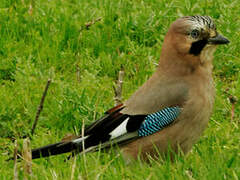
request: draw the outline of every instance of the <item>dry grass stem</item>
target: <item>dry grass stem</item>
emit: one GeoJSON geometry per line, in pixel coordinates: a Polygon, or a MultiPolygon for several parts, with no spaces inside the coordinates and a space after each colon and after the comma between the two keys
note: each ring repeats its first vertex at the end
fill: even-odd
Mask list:
{"type": "Polygon", "coordinates": [[[120,70],[118,75],[118,79],[116,83],[116,86],[112,87],[114,88],[115,98],[114,96],[115,104],[116,105],[121,104],[122,102],[122,88],[124,75],[124,71],[122,70],[120,70]]]}
{"type": "Polygon", "coordinates": [[[23,150],[22,154],[24,162],[24,167],[23,165],[24,171],[24,175],[25,179],[28,179],[32,174],[32,156],[30,144],[30,141],[27,137],[25,140],[24,138],[23,145],[23,150]]]}
{"type": "Polygon", "coordinates": [[[71,176],[71,180],[73,180],[74,179],[74,175],[76,167],[76,156],[74,156],[72,165],[71,176]]]}
{"type": "Polygon", "coordinates": [[[13,179],[16,180],[18,180],[18,175],[17,162],[18,148],[17,140],[15,140],[14,147],[14,175],[13,179]]]}

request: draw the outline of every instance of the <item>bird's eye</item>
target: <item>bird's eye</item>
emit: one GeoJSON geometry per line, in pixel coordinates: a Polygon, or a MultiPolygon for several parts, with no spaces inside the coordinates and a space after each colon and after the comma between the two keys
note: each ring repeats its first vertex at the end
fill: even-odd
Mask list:
{"type": "Polygon", "coordinates": [[[200,34],[198,30],[195,29],[190,33],[191,37],[195,39],[198,38],[199,34],[200,34]]]}

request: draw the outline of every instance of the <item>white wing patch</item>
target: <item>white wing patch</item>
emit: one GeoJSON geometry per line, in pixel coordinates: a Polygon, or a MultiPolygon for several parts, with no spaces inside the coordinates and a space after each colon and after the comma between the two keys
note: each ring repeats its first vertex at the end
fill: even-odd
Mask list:
{"type": "Polygon", "coordinates": [[[109,133],[111,136],[110,140],[111,139],[113,139],[122,135],[126,133],[127,133],[127,128],[126,128],[128,120],[130,119],[128,118],[125,120],[117,127],[110,133],[109,133]]]}

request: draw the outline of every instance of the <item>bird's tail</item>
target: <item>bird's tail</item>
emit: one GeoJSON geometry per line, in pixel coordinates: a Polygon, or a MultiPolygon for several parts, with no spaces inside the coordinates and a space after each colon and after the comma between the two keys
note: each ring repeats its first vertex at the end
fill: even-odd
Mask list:
{"type": "Polygon", "coordinates": [[[107,142],[94,145],[89,145],[88,140],[88,136],[76,138],[76,139],[68,141],[64,141],[34,149],[32,151],[32,159],[36,159],[42,157],[47,157],[49,156],[61,154],[69,152],[73,152],[73,153],[70,157],[74,156],[74,154],[80,153],[84,152],[84,153],[97,151],[100,149],[107,149],[114,145],[118,144],[120,146],[133,140],[137,138],[138,137],[136,132],[132,132],[117,138],[113,141],[107,141],[107,142]],[[83,148],[83,141],[85,141],[85,145],[86,149],[83,148]]]}
{"type": "Polygon", "coordinates": [[[56,155],[73,151],[73,150],[77,150],[79,148],[71,141],[67,142],[60,142],[53,144],[52,144],[38,148],[32,150],[32,159],[34,159],[42,157],[46,157],[54,155],[56,155]]]}
{"type": "Polygon", "coordinates": [[[32,149],[32,159],[34,159],[42,157],[47,157],[49,156],[61,154],[74,151],[77,152],[81,152],[83,149],[83,141],[89,137],[87,136],[83,137],[76,137],[70,140],[64,140],[60,142],[53,144],[49,144],[49,145],[34,149],[32,149]]]}

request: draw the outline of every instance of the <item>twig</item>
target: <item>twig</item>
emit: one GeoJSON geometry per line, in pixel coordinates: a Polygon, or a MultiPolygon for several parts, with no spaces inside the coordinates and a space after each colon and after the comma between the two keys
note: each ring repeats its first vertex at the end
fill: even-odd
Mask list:
{"type": "Polygon", "coordinates": [[[118,56],[121,56],[121,53],[119,47],[115,50],[117,50],[118,56]]]}
{"type": "Polygon", "coordinates": [[[33,14],[33,10],[35,6],[35,0],[31,0],[30,3],[28,11],[29,15],[32,16],[33,14]]]}
{"type": "Polygon", "coordinates": [[[115,101],[115,105],[121,104],[122,102],[122,85],[123,83],[124,71],[122,70],[119,71],[118,79],[116,83],[116,86],[113,86],[114,91],[115,95],[114,99],[115,101]]]}
{"type": "Polygon", "coordinates": [[[235,113],[235,105],[237,101],[237,98],[231,95],[229,96],[229,100],[232,106],[231,109],[231,121],[235,120],[234,119],[235,113]]]}
{"type": "Polygon", "coordinates": [[[97,110],[99,103],[99,96],[97,96],[96,104],[95,105],[94,111],[93,114],[94,112],[93,117],[94,122],[96,120],[97,110]]]}
{"type": "MultiPolygon", "coordinates": [[[[83,138],[82,145],[82,149],[83,155],[84,167],[86,168],[84,168],[86,172],[87,177],[88,175],[86,163],[85,147],[85,141],[83,138]]],[[[81,136],[84,137],[85,122],[84,117],[83,119],[81,132],[81,136]]]]}
{"type": "MultiPolygon", "coordinates": [[[[81,132],[81,136],[84,137],[85,121],[83,117],[81,132]]],[[[83,153],[85,150],[85,142],[83,139],[82,143],[83,153]]]]}
{"type": "Polygon", "coordinates": [[[17,161],[18,147],[17,140],[15,140],[14,147],[14,178],[12,179],[17,180],[18,180],[18,174],[17,165],[17,161]]]}
{"type": "Polygon", "coordinates": [[[29,15],[32,15],[33,13],[33,7],[31,3],[29,6],[29,10],[28,11],[29,15]]]}
{"type": "Polygon", "coordinates": [[[30,145],[30,141],[27,137],[25,140],[24,138],[23,145],[23,151],[22,155],[23,153],[24,167],[24,173],[25,179],[26,179],[30,178],[28,177],[32,175],[32,157],[30,145]]]}
{"type": "Polygon", "coordinates": [[[77,82],[80,82],[80,69],[78,63],[76,66],[76,72],[77,70],[76,74],[77,78],[77,82]]]}
{"type": "Polygon", "coordinates": [[[96,22],[101,21],[102,18],[100,17],[92,21],[85,24],[86,29],[88,30],[90,26],[94,25],[96,22]]]}
{"type": "Polygon", "coordinates": [[[89,28],[97,22],[101,21],[102,17],[100,17],[96,19],[89,22],[85,23],[85,27],[84,25],[80,30],[80,32],[84,30],[89,30],[89,28]]]}
{"type": "Polygon", "coordinates": [[[34,124],[33,123],[31,134],[33,135],[38,121],[39,119],[40,114],[43,108],[44,101],[48,90],[49,86],[51,82],[51,80],[50,78],[47,82],[46,86],[41,99],[40,104],[38,107],[38,108],[35,119],[34,124]]]}

